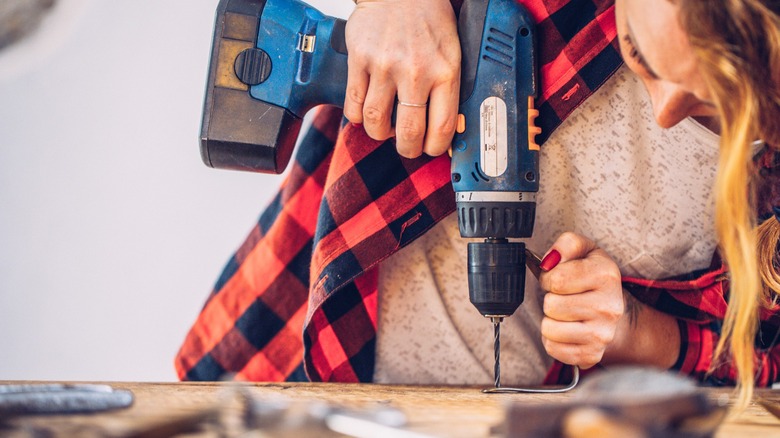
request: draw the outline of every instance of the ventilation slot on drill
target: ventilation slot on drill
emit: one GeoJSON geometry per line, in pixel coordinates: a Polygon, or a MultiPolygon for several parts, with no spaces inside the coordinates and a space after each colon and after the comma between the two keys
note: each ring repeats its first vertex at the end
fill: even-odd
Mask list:
{"type": "Polygon", "coordinates": [[[509,34],[501,31],[495,28],[489,28],[489,35],[487,39],[483,56],[484,60],[493,62],[501,66],[509,69],[513,69],[515,48],[514,43],[514,38],[509,34]]]}

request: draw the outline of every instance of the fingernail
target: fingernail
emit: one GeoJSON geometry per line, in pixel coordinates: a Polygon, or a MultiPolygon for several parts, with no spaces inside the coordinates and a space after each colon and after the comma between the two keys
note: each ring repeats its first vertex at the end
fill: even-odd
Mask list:
{"type": "Polygon", "coordinates": [[[358,123],[350,122],[351,125],[356,128],[360,128],[362,127],[362,123],[358,123]]]}
{"type": "Polygon", "coordinates": [[[542,260],[539,266],[543,271],[549,271],[555,267],[559,263],[561,259],[561,255],[558,251],[554,249],[548,253],[542,260]]]}

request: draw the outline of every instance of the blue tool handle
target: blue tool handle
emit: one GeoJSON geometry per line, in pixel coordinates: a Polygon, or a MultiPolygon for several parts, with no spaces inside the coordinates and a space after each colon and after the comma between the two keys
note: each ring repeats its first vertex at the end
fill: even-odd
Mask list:
{"type": "Polygon", "coordinates": [[[533,139],[535,110],[529,110],[537,93],[537,80],[535,58],[535,29],[533,20],[523,6],[515,0],[473,0],[464,2],[459,19],[459,34],[462,47],[461,100],[459,111],[463,118],[465,129],[454,136],[452,155],[452,181],[455,192],[508,192],[529,193],[538,191],[538,146],[533,139]]]}
{"type": "Polygon", "coordinates": [[[300,0],[267,0],[265,5],[260,23],[256,46],[267,53],[271,59],[272,71],[267,80],[250,88],[250,94],[254,98],[286,109],[298,117],[303,117],[308,110],[319,104],[343,105],[347,80],[347,56],[344,36],[345,21],[325,15],[300,0]]]}

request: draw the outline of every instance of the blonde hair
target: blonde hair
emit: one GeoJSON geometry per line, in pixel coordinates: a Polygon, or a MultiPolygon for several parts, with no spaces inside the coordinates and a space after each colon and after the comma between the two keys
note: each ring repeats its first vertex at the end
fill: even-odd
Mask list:
{"type": "Polygon", "coordinates": [[[719,359],[729,354],[737,367],[738,408],[743,409],[751,399],[755,383],[755,338],[758,327],[760,306],[768,307],[780,290],[780,275],[778,271],[778,239],[780,235],[780,222],[772,215],[759,226],[756,219],[757,208],[752,177],[757,174],[752,163],[754,141],[761,138],[774,147],[780,146],[780,27],[780,0],[675,0],[679,7],[681,24],[686,31],[700,63],[700,70],[711,92],[720,116],[722,127],[719,166],[715,187],[716,209],[716,227],[722,256],[729,267],[730,279],[729,304],[715,356],[719,359]]]}

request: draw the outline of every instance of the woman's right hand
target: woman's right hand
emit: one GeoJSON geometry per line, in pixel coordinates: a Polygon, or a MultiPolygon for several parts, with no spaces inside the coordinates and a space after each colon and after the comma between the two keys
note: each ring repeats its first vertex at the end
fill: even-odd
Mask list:
{"type": "Polygon", "coordinates": [[[395,135],[398,154],[412,159],[424,153],[433,156],[440,155],[449,149],[456,125],[460,82],[460,64],[461,54],[454,11],[449,0],[360,0],[346,24],[346,39],[348,54],[348,76],[344,114],[352,123],[362,124],[370,138],[384,140],[395,135]],[[395,127],[391,126],[391,117],[398,101],[413,105],[397,104],[395,127]]]}
{"type": "Polygon", "coordinates": [[[541,324],[541,331],[543,344],[549,355],[561,362],[579,366],[585,370],[600,362],[608,347],[613,343],[619,322],[624,314],[625,305],[620,271],[615,261],[593,241],[581,235],[569,231],[559,236],[542,262],[542,272],[539,278],[540,285],[546,293],[543,302],[544,317],[541,324]]]}

